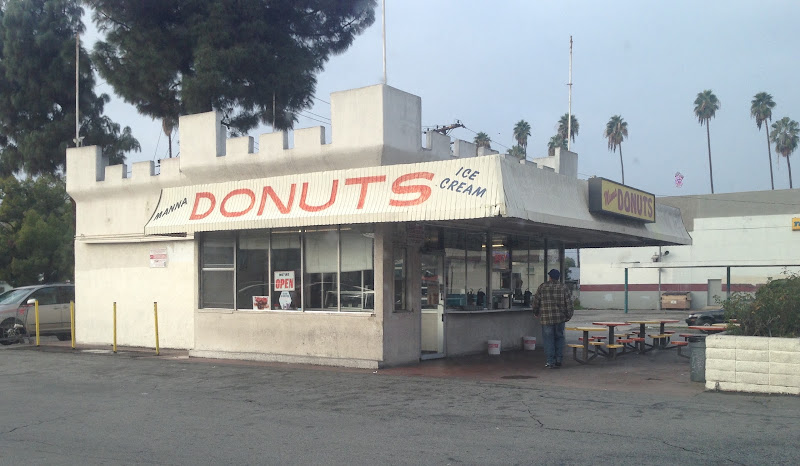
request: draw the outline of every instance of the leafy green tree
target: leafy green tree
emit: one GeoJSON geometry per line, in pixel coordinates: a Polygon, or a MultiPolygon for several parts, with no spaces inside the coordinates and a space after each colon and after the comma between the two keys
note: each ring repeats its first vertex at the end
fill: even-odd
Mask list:
{"type": "Polygon", "coordinates": [[[513,131],[513,136],[517,142],[517,146],[521,148],[523,152],[523,159],[527,152],[527,145],[528,139],[531,135],[531,127],[529,123],[524,120],[521,120],[515,124],[513,131]]]}
{"type": "Polygon", "coordinates": [[[491,139],[487,133],[483,132],[478,132],[474,138],[474,142],[477,146],[477,148],[484,147],[487,149],[491,149],[491,139]]]}
{"type": "Polygon", "coordinates": [[[750,113],[752,118],[755,118],[758,130],[760,131],[763,123],[768,122],[765,126],[766,130],[768,152],[771,184],[771,189],[774,190],[774,180],[771,155],[771,151],[769,127],[769,122],[772,117],[772,110],[776,105],[771,95],[765,92],[761,92],[756,94],[751,102],[751,109],[750,113]]]}
{"type": "Polygon", "coordinates": [[[705,125],[707,130],[708,155],[709,161],[709,169],[711,189],[711,193],[714,194],[713,175],[713,171],[711,159],[710,138],[710,119],[715,117],[716,112],[720,107],[720,102],[714,93],[710,90],[705,90],[697,94],[694,104],[694,112],[701,126],[705,125]]]}
{"type": "Polygon", "coordinates": [[[556,134],[550,138],[547,145],[548,149],[548,156],[554,156],[556,148],[560,148],[563,150],[567,150],[567,141],[564,137],[559,134],[556,134]]]}
{"type": "Polygon", "coordinates": [[[514,145],[507,151],[507,155],[512,156],[521,160],[523,160],[526,158],[526,154],[524,148],[519,145],[514,145]]]}
{"type": "Polygon", "coordinates": [[[557,134],[567,141],[567,134],[569,130],[571,142],[575,142],[575,139],[579,132],[579,123],[575,115],[570,115],[566,112],[559,120],[557,134]],[[571,119],[571,125],[568,129],[568,123],[571,119]]]}
{"type": "Polygon", "coordinates": [[[793,338],[800,336],[800,307],[796,305],[800,300],[800,275],[787,273],[786,278],[772,280],[757,290],[754,296],[744,293],[736,293],[723,303],[726,319],[733,320],[739,325],[728,325],[727,333],[737,335],[793,338]]]}
{"type": "Polygon", "coordinates": [[[20,181],[14,175],[0,179],[0,277],[17,286],[45,282],[74,280],[74,247],[75,221],[74,208],[70,198],[66,193],[65,183],[59,176],[43,175],[35,179],[31,178],[20,181]]]}
{"type": "Polygon", "coordinates": [[[608,141],[608,150],[614,153],[618,147],[619,151],[621,168],[622,184],[625,184],[624,175],[624,168],[622,152],[622,143],[628,136],[627,122],[619,115],[614,115],[609,120],[604,131],[604,136],[608,141]]]}
{"type": "MultiPolygon", "coordinates": [[[[32,175],[58,172],[64,169],[66,148],[74,145],[75,131],[75,35],[83,30],[81,19],[82,12],[77,0],[8,0],[0,4],[0,176],[23,172],[32,175]]],[[[93,90],[95,84],[91,63],[85,51],[80,55],[80,134],[85,144],[100,145],[111,163],[120,163],[125,160],[124,152],[139,150],[139,145],[128,127],[123,129],[103,114],[104,105],[109,99],[107,95],[96,95],[93,90]]]]}
{"type": "Polygon", "coordinates": [[[93,54],[100,73],[124,100],[134,105],[143,114],[166,121],[165,129],[172,128],[180,115],[219,110],[224,114],[224,123],[236,134],[242,134],[262,123],[281,129],[291,128],[296,120],[296,112],[310,106],[316,87],[316,76],[332,54],[344,52],[358,35],[374,22],[375,0],[336,1],[322,0],[260,0],[238,1],[198,0],[86,0],[95,12],[93,19],[106,39],[97,43],[93,54]]]}
{"type": "Polygon", "coordinates": [[[800,128],[797,122],[787,117],[785,117],[772,124],[773,132],[771,136],[772,140],[776,147],[776,151],[786,158],[788,166],[790,190],[793,188],[792,179],[792,171],[790,161],[791,154],[797,149],[800,131],[800,128]]]}

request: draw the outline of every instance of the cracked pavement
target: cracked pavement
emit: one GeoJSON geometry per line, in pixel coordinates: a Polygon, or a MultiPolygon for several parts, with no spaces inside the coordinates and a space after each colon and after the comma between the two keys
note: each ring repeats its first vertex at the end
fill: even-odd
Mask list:
{"type": "Polygon", "coordinates": [[[65,464],[366,464],[570,464],[634,462],[652,464],[800,464],[796,438],[800,428],[800,397],[705,392],[701,389],[659,390],[619,390],[596,376],[605,369],[601,366],[581,372],[536,371],[536,377],[517,379],[490,379],[458,377],[428,377],[391,370],[376,371],[198,359],[162,358],[15,348],[0,350],[0,398],[2,463],[65,464]]]}

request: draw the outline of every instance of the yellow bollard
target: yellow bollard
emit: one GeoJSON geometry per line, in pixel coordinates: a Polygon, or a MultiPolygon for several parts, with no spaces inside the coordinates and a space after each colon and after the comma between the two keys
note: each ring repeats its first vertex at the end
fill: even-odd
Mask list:
{"type": "Polygon", "coordinates": [[[35,311],[35,315],[36,335],[36,346],[39,347],[40,345],[40,336],[39,313],[39,305],[38,298],[34,300],[35,311]]]}
{"type": "Polygon", "coordinates": [[[74,301],[70,301],[70,309],[71,331],[71,348],[75,350],[75,326],[74,315],[75,305],[74,301]]]}
{"type": "Polygon", "coordinates": [[[116,353],[117,351],[117,337],[116,320],[117,322],[116,315],[116,302],[114,302],[113,305],[113,352],[116,353]]]}
{"type": "Polygon", "coordinates": [[[154,307],[155,329],[155,341],[156,355],[160,355],[159,341],[158,324],[158,317],[157,302],[154,302],[154,307]]]}

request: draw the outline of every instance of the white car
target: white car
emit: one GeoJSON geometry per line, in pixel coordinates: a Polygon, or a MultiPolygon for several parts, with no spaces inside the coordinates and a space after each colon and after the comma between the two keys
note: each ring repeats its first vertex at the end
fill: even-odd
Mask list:
{"type": "Polygon", "coordinates": [[[7,345],[20,341],[23,334],[34,335],[36,331],[35,309],[33,304],[28,304],[28,300],[37,299],[39,304],[39,335],[54,335],[60,340],[67,340],[71,338],[70,302],[74,302],[75,291],[74,284],[47,284],[29,286],[12,289],[0,295],[0,344],[7,345]]]}

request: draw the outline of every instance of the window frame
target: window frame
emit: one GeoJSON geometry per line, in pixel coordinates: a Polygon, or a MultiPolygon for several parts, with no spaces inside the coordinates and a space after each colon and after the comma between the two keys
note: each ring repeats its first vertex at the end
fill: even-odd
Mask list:
{"type": "MultiPolygon", "coordinates": [[[[374,228],[369,232],[373,235],[371,239],[370,268],[347,273],[359,273],[360,289],[360,308],[342,308],[342,225],[330,225],[329,228],[335,229],[337,237],[336,264],[336,307],[324,308],[316,309],[308,309],[307,304],[310,298],[306,296],[305,284],[307,251],[306,244],[306,233],[315,233],[315,227],[270,229],[262,230],[268,239],[267,266],[269,281],[270,305],[268,309],[256,310],[249,308],[240,308],[239,297],[237,291],[239,247],[241,234],[260,230],[238,230],[203,232],[198,239],[198,310],[223,310],[231,312],[299,312],[369,314],[375,314],[375,249],[374,228]],[[299,296],[299,306],[291,310],[273,309],[272,303],[274,290],[274,241],[273,234],[277,231],[298,234],[300,241],[300,276],[295,278],[296,284],[295,289],[299,296]],[[204,282],[203,275],[208,272],[232,272],[231,289],[233,296],[232,307],[204,307],[204,282]],[[230,241],[233,248],[233,259],[231,264],[214,264],[211,268],[204,265],[204,251],[208,241],[230,241]],[[372,271],[372,288],[368,290],[365,283],[367,271],[372,271]],[[371,296],[372,308],[367,307],[371,296]]],[[[358,225],[357,228],[369,228],[369,225],[358,225]]],[[[333,273],[325,271],[322,276],[333,273]]],[[[407,270],[407,256],[405,260],[407,270]]]]}

